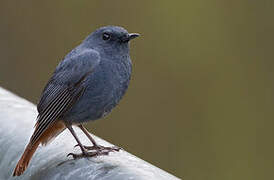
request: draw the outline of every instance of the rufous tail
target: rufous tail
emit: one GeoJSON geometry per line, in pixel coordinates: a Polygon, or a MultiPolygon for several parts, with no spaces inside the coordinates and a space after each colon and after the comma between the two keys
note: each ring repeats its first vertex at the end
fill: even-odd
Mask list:
{"type": "MultiPolygon", "coordinates": [[[[39,139],[35,142],[30,141],[25,150],[23,154],[17,164],[14,171],[13,176],[20,176],[26,169],[33,155],[41,142],[42,145],[45,145],[51,141],[53,139],[60,133],[65,129],[65,124],[61,121],[57,121],[55,122],[43,132],[39,139]]],[[[38,125],[37,123],[35,131],[37,130],[38,125]]]]}
{"type": "Polygon", "coordinates": [[[40,143],[39,141],[34,144],[31,144],[31,142],[28,144],[23,154],[18,162],[14,171],[13,176],[20,176],[26,169],[27,168],[30,161],[37,148],[40,143]]]}

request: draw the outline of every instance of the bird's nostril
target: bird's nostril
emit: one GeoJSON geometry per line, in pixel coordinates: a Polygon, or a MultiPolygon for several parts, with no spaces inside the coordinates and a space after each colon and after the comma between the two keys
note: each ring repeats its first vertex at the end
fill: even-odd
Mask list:
{"type": "Polygon", "coordinates": [[[126,34],[120,37],[121,42],[123,42],[124,43],[129,41],[130,39],[130,38],[129,34],[126,34]]]}

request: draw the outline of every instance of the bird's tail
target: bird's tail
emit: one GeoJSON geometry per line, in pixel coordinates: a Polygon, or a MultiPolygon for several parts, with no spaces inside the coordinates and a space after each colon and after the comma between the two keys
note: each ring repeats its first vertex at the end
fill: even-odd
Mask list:
{"type": "MultiPolygon", "coordinates": [[[[13,176],[20,176],[26,169],[33,155],[41,142],[42,145],[46,145],[60,133],[65,129],[65,124],[62,122],[64,121],[56,121],[42,133],[40,137],[34,143],[31,139],[25,150],[23,154],[17,164],[14,171],[13,176]]],[[[39,125],[38,122],[35,127],[34,135],[37,130],[39,125]]]]}
{"type": "Polygon", "coordinates": [[[30,142],[27,146],[23,154],[18,162],[14,171],[13,176],[20,176],[26,169],[27,168],[30,161],[33,155],[37,148],[40,143],[38,140],[35,144],[33,144],[30,142]]]}

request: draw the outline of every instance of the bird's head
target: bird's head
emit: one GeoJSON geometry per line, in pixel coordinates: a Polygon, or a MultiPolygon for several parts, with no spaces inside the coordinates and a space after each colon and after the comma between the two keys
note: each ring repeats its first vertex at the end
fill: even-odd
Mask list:
{"type": "Polygon", "coordinates": [[[139,36],[139,34],[135,33],[130,33],[125,29],[121,27],[115,26],[105,26],[107,27],[102,27],[98,29],[89,35],[83,42],[86,47],[92,48],[98,51],[103,51],[109,54],[113,53],[122,52],[123,54],[123,51],[128,52],[129,50],[129,41],[139,36]]]}

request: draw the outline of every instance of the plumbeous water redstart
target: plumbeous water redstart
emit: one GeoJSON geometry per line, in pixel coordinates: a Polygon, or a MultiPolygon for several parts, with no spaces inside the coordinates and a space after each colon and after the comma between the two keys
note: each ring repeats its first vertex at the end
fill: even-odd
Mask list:
{"type": "Polygon", "coordinates": [[[96,120],[108,114],[118,103],[125,93],[128,87],[131,75],[132,64],[129,53],[129,41],[139,36],[137,33],[129,33],[124,28],[115,26],[107,26],[98,29],[92,33],[78,46],[69,53],[59,64],[44,89],[37,107],[39,113],[37,119],[34,132],[29,142],[14,171],[14,176],[19,176],[24,172],[39,144],[46,144],[60,133],[66,128],[70,130],[82,152],[81,154],[76,154],[70,153],[74,158],[83,157],[91,157],[101,155],[106,155],[112,151],[119,151],[119,147],[106,147],[98,145],[83,126],[82,124],[86,122],[96,120]],[[74,131],[72,125],[78,126],[92,142],[93,146],[83,146],[74,131]]]}

